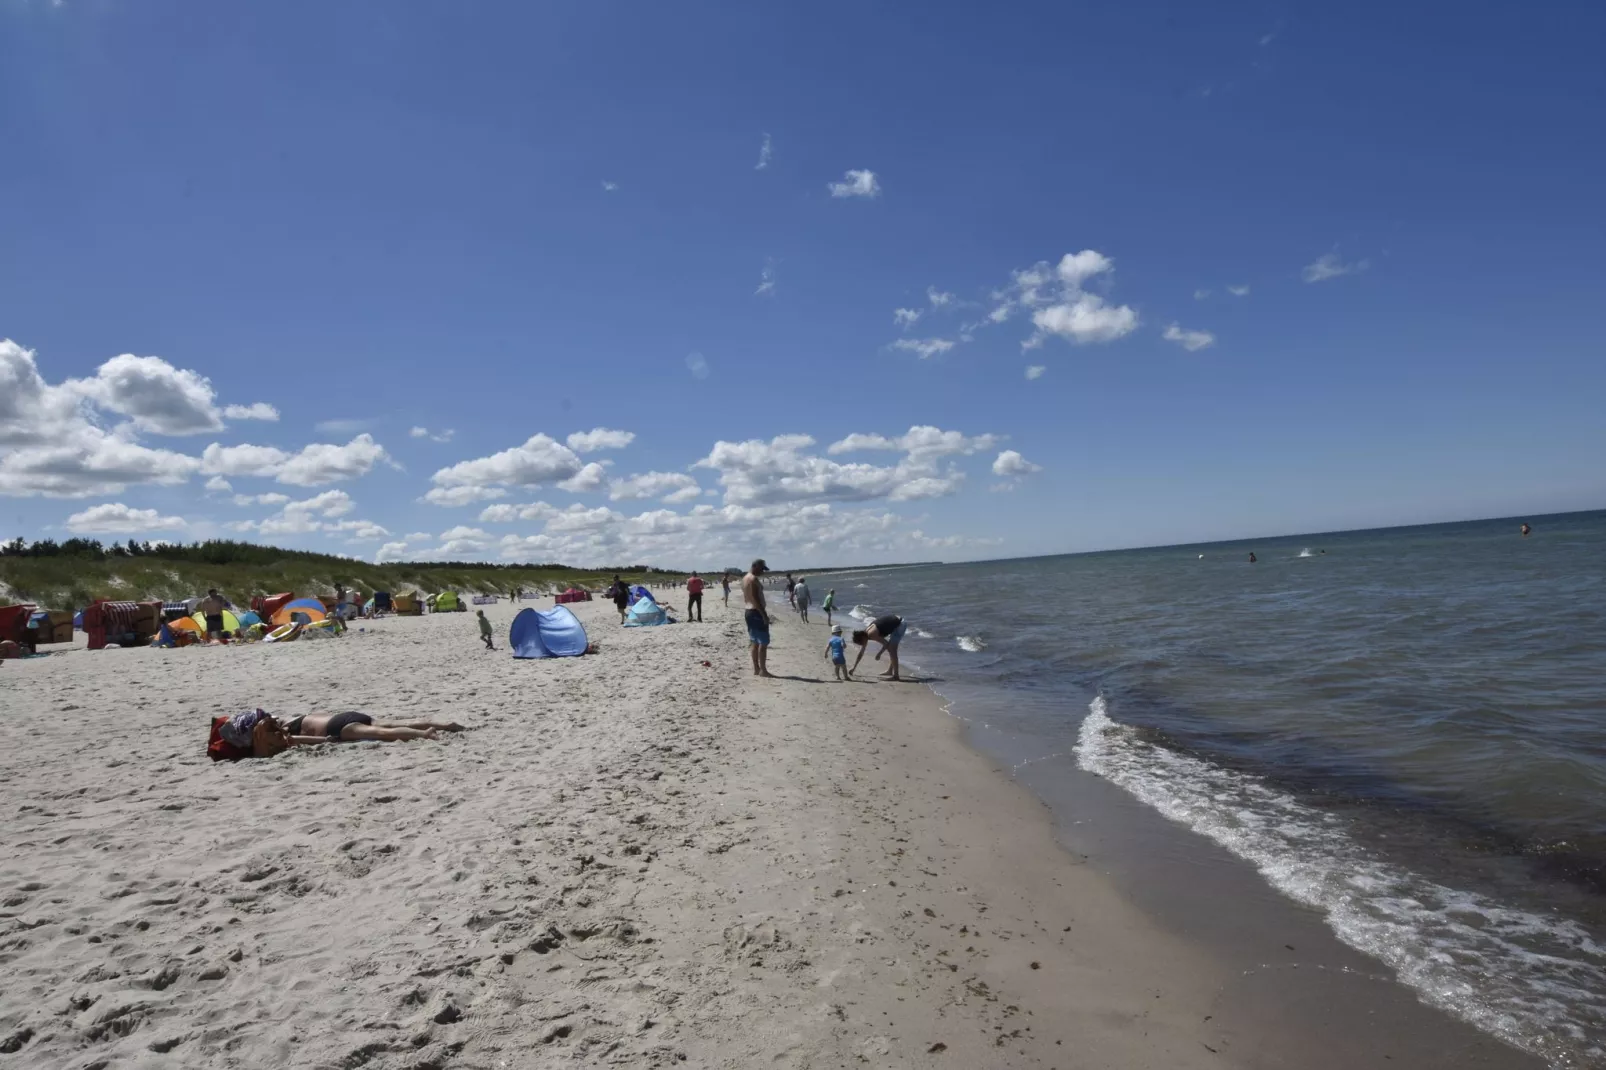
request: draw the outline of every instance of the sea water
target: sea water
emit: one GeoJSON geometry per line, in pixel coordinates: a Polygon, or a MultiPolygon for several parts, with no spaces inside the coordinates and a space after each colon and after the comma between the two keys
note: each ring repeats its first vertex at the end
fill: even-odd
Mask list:
{"type": "Polygon", "coordinates": [[[1514,519],[845,574],[829,577],[859,619],[897,612],[910,620],[902,657],[927,674],[961,717],[998,726],[1029,752],[1075,755],[1066,775],[1097,773],[1174,822],[1214,841],[1249,863],[1280,893],[1320,911],[1340,939],[1380,960],[1429,1002],[1562,1066],[1606,1064],[1606,512],[1534,518],[1526,539],[1514,519]]]}

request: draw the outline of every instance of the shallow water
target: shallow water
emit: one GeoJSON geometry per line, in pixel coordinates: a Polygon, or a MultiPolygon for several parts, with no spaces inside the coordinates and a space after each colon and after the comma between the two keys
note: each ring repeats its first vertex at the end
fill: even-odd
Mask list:
{"type": "Polygon", "coordinates": [[[1560,1065],[1606,1064],[1606,580],[1606,512],[1537,518],[1528,539],[1506,520],[841,575],[820,580],[862,615],[896,611],[911,619],[903,657],[939,678],[935,685],[965,717],[998,725],[1031,752],[1074,753],[1081,769],[1101,774],[1168,818],[1215,840],[1250,863],[1281,893],[1321,910],[1340,938],[1383,961],[1427,1000],[1560,1065]]]}

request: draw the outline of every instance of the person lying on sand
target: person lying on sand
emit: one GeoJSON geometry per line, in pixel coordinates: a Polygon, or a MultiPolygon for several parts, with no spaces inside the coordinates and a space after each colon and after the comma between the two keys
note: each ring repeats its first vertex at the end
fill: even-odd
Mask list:
{"type": "Polygon", "coordinates": [[[378,724],[370,715],[353,711],[332,714],[317,712],[292,718],[282,723],[265,711],[259,709],[239,714],[218,725],[215,733],[235,751],[227,757],[237,757],[248,748],[252,757],[270,757],[294,746],[308,746],[336,742],[376,741],[388,742],[438,738],[438,733],[464,731],[463,726],[450,722],[441,723],[422,721],[396,725],[378,724]]]}

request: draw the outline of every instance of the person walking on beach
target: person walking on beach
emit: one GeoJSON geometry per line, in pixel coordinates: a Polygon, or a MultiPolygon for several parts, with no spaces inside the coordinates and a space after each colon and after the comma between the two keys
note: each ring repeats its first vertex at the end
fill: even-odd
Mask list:
{"type": "Polygon", "coordinates": [[[487,650],[495,650],[492,640],[492,625],[486,617],[483,609],[477,611],[478,623],[481,638],[485,644],[487,650]]]}
{"type": "Polygon", "coordinates": [[[834,675],[837,681],[851,680],[845,658],[845,646],[840,625],[831,625],[831,633],[826,650],[826,656],[832,662],[834,675]]]}
{"type": "Polygon", "coordinates": [[[702,623],[702,596],[704,588],[704,582],[695,570],[687,580],[685,585],[688,593],[686,614],[688,623],[691,619],[694,606],[697,620],[702,623]]]}
{"type": "Polygon", "coordinates": [[[822,608],[826,613],[828,626],[832,625],[832,614],[834,610],[835,602],[835,590],[829,588],[822,603],[822,608]]]}
{"type": "Polygon", "coordinates": [[[795,589],[796,582],[789,571],[785,577],[785,586],[788,603],[793,604],[795,609],[794,599],[795,589]]]}
{"type": "Polygon", "coordinates": [[[223,639],[224,625],[223,615],[226,605],[216,589],[209,589],[206,597],[197,604],[196,611],[204,617],[207,637],[214,640],[223,639]]]}
{"type": "Polygon", "coordinates": [[[770,677],[767,667],[767,649],[770,642],[770,620],[767,610],[760,577],[768,571],[766,562],[761,558],[753,561],[749,572],[742,578],[742,588],[745,605],[745,621],[747,628],[754,675],[762,677],[770,677]]]}
{"type": "Polygon", "coordinates": [[[629,587],[616,573],[613,583],[610,587],[608,593],[619,612],[621,624],[625,622],[627,614],[629,598],[629,587]]]}
{"type": "Polygon", "coordinates": [[[907,622],[899,616],[890,614],[876,618],[867,629],[853,631],[851,639],[860,649],[852,668],[856,671],[866,649],[868,641],[877,641],[882,649],[874,656],[878,661],[884,652],[890,654],[890,667],[880,675],[894,681],[900,680],[898,648],[906,630],[907,622]]]}
{"type": "Polygon", "coordinates": [[[804,579],[800,577],[795,585],[793,598],[795,607],[803,623],[808,623],[808,612],[811,601],[811,594],[804,579]]]}
{"type": "Polygon", "coordinates": [[[723,604],[728,608],[730,597],[731,586],[730,573],[722,571],[723,604]]]}

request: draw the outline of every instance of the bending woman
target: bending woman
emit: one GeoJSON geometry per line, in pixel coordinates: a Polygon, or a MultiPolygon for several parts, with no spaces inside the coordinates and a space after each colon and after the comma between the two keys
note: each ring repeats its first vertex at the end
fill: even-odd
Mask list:
{"type": "Polygon", "coordinates": [[[852,642],[860,647],[851,671],[856,672],[867,647],[867,641],[876,641],[882,646],[875,656],[876,661],[880,659],[883,653],[890,653],[890,667],[880,675],[895,681],[900,680],[898,648],[906,630],[906,621],[897,615],[885,615],[876,619],[865,630],[855,630],[851,635],[852,642]]]}

